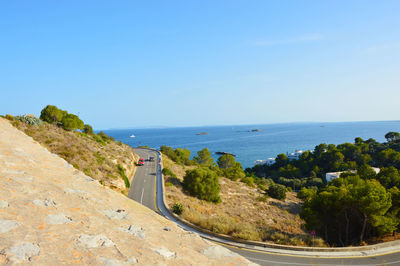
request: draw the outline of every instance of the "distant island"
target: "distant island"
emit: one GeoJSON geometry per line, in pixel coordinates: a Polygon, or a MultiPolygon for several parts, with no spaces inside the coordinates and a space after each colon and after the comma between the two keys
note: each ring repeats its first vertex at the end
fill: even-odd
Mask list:
{"type": "Polygon", "coordinates": [[[215,154],[220,155],[227,155],[225,154],[229,155],[233,155],[231,156],[236,157],[236,155],[231,153],[221,151],[217,151],[216,153],[215,151],[215,154]]]}
{"type": "Polygon", "coordinates": [[[207,135],[210,133],[206,132],[198,132],[200,133],[196,133],[196,135],[207,135]]]}

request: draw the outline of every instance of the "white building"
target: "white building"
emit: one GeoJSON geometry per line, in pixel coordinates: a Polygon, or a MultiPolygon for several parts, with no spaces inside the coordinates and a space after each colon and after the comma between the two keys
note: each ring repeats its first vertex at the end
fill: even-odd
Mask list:
{"type": "Polygon", "coordinates": [[[275,160],[277,159],[273,158],[269,158],[266,160],[266,164],[269,166],[273,165],[274,163],[275,165],[275,160]]]}
{"type": "Polygon", "coordinates": [[[274,164],[275,162],[275,158],[269,158],[265,160],[256,160],[254,163],[254,165],[265,165],[269,166],[274,164]]]}
{"type": "Polygon", "coordinates": [[[372,168],[375,172],[377,174],[381,173],[380,172],[380,168],[372,167],[372,168]]]}
{"type": "Polygon", "coordinates": [[[265,160],[256,160],[255,162],[254,160],[254,165],[265,165],[267,161],[265,160]]]}
{"type": "Polygon", "coordinates": [[[301,157],[300,156],[305,152],[301,150],[297,150],[293,153],[287,154],[288,159],[291,160],[297,160],[301,157]]]}
{"type": "Polygon", "coordinates": [[[339,178],[341,174],[346,172],[357,173],[357,170],[352,170],[348,171],[344,171],[336,172],[332,172],[326,173],[326,178],[327,182],[328,182],[336,178],[339,178]]]}

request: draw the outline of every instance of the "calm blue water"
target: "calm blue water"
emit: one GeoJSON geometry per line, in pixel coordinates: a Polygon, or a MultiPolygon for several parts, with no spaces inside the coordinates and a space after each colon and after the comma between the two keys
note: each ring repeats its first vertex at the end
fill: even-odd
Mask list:
{"type": "MultiPolygon", "coordinates": [[[[188,148],[194,155],[198,151],[206,147],[213,153],[217,151],[222,151],[236,154],[236,160],[242,163],[244,168],[253,166],[255,160],[273,157],[280,153],[292,152],[297,149],[306,150],[311,150],[317,145],[321,143],[334,144],[338,144],[346,142],[354,142],[355,137],[360,137],[364,139],[373,138],[380,142],[385,141],[384,135],[390,131],[400,131],[400,121],[383,121],[381,122],[354,122],[332,123],[299,123],[256,125],[234,126],[198,127],[176,128],[150,129],[139,129],[105,130],[104,132],[118,140],[133,147],[147,145],[150,147],[159,149],[160,145],[166,145],[175,148],[188,148]],[[247,132],[252,129],[261,129],[264,131],[258,132],[247,132]],[[208,132],[208,135],[195,135],[200,132],[208,132]],[[135,138],[129,138],[132,134],[136,136],[135,138]]],[[[214,153],[214,159],[219,158],[214,153]]]]}

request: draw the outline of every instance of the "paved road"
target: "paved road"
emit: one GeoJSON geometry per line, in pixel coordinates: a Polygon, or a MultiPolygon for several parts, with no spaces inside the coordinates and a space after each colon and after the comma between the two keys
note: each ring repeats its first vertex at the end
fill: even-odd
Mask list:
{"type": "Polygon", "coordinates": [[[400,251],[385,255],[379,256],[364,256],[356,258],[324,258],[313,256],[279,254],[282,250],[267,248],[255,248],[250,246],[246,249],[245,245],[241,248],[231,246],[232,242],[207,235],[192,228],[182,223],[169,214],[165,207],[162,196],[163,190],[162,183],[161,168],[159,165],[159,158],[157,153],[153,151],[145,149],[135,149],[135,152],[141,157],[147,159],[150,155],[156,158],[155,162],[150,162],[146,161],[144,166],[138,167],[128,196],[138,202],[150,208],[158,213],[175,222],[184,229],[190,231],[195,232],[207,239],[220,244],[241,255],[252,261],[261,265],[352,265],[400,265],[400,251]]]}
{"type": "MultiPolygon", "coordinates": [[[[156,211],[155,198],[155,191],[157,159],[155,159],[154,162],[146,161],[143,166],[138,166],[136,172],[135,176],[132,182],[128,197],[155,211],[156,211]]],[[[156,153],[145,149],[135,149],[135,153],[146,160],[151,156],[157,157],[156,153]]]]}

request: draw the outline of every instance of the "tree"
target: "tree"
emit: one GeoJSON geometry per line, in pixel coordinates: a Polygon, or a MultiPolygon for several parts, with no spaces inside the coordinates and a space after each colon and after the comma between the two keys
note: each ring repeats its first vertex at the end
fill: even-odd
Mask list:
{"type": "Polygon", "coordinates": [[[83,129],[84,123],[82,120],[80,120],[78,116],[71,114],[66,114],[62,119],[62,125],[64,129],[70,131],[78,129],[83,129]]]}
{"type": "Polygon", "coordinates": [[[66,111],[59,109],[55,106],[51,105],[47,105],[41,112],[40,119],[49,123],[56,124],[57,124],[61,123],[62,119],[68,114],[66,111]]]}
{"type": "Polygon", "coordinates": [[[377,179],[385,188],[389,189],[396,186],[396,187],[400,187],[400,174],[398,170],[395,167],[391,166],[387,168],[382,168],[378,175],[377,174],[377,179]]]}
{"type": "Polygon", "coordinates": [[[283,185],[277,184],[273,184],[268,188],[267,192],[270,197],[277,199],[282,200],[286,199],[286,187],[283,185]]]}
{"type": "Polygon", "coordinates": [[[288,159],[286,155],[284,154],[278,154],[275,160],[275,162],[274,166],[277,168],[285,166],[288,162],[288,159]]]}
{"type": "Polygon", "coordinates": [[[326,143],[322,143],[318,145],[314,148],[314,155],[316,158],[320,157],[323,153],[327,151],[327,145],[326,143]]]}
{"type": "Polygon", "coordinates": [[[239,162],[235,162],[235,163],[232,167],[225,169],[223,169],[223,172],[224,176],[234,181],[240,179],[244,178],[245,176],[245,174],[240,163],[239,162]]]}
{"type": "Polygon", "coordinates": [[[347,245],[351,243],[361,243],[366,237],[375,236],[379,236],[383,234],[394,230],[397,224],[391,217],[386,214],[391,206],[391,196],[379,182],[375,180],[363,180],[357,175],[348,175],[347,177],[335,179],[326,187],[320,190],[305,201],[302,207],[301,217],[306,221],[306,228],[321,232],[327,242],[339,245],[347,245]]]}
{"type": "Polygon", "coordinates": [[[85,124],[83,128],[83,132],[87,134],[92,135],[94,133],[93,130],[93,129],[90,125],[86,124],[85,124]]]}
{"type": "Polygon", "coordinates": [[[400,133],[398,132],[387,132],[389,133],[385,134],[385,138],[386,138],[388,142],[392,142],[397,140],[400,139],[400,133]]]}
{"type": "Polygon", "coordinates": [[[176,150],[175,148],[175,153],[179,159],[179,161],[186,165],[190,165],[192,164],[190,159],[191,151],[185,148],[177,148],[176,150]]]}
{"type": "Polygon", "coordinates": [[[363,139],[359,137],[356,137],[355,140],[355,144],[358,145],[362,144],[363,143],[363,139]]]}
{"type": "Polygon", "coordinates": [[[204,167],[200,167],[192,170],[187,171],[184,177],[183,184],[184,189],[186,189],[191,195],[204,200],[217,203],[221,201],[219,194],[220,188],[217,174],[208,168],[204,167]]]}
{"type": "Polygon", "coordinates": [[[203,149],[197,152],[197,156],[193,159],[198,163],[203,166],[210,167],[214,165],[214,162],[212,157],[211,156],[211,152],[206,148],[203,149]]]}
{"type": "Polygon", "coordinates": [[[222,169],[225,169],[233,167],[236,163],[235,159],[232,155],[228,154],[225,154],[220,157],[219,158],[217,162],[219,167],[222,169]]]}

